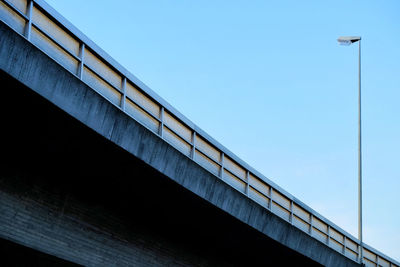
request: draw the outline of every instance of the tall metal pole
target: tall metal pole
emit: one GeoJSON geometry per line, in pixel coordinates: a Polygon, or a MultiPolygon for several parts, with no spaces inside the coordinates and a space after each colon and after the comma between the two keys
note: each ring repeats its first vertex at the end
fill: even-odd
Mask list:
{"type": "Polygon", "coordinates": [[[358,188],[359,192],[358,207],[359,214],[358,219],[358,235],[360,242],[360,254],[359,252],[360,259],[360,263],[364,262],[363,261],[363,252],[362,229],[362,153],[361,130],[361,37],[358,43],[359,43],[359,75],[358,102],[358,157],[358,188]]]}
{"type": "Polygon", "coordinates": [[[358,41],[359,45],[359,62],[358,67],[359,71],[358,84],[358,234],[359,244],[358,249],[359,247],[358,259],[361,264],[363,264],[363,252],[362,229],[362,142],[361,135],[362,131],[361,122],[361,36],[342,36],[337,39],[339,43],[343,45],[349,45],[358,41]]]}

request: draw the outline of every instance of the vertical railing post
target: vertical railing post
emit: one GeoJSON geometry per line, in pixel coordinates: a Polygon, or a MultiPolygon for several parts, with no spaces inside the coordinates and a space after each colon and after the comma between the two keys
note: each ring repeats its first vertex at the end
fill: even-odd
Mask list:
{"type": "Polygon", "coordinates": [[[78,73],[77,74],[80,80],[81,79],[82,81],[83,77],[84,60],[85,43],[84,45],[83,41],[80,45],[79,52],[79,56],[80,60],[78,69],[78,73]]]}
{"type": "Polygon", "coordinates": [[[344,234],[343,241],[343,254],[346,255],[346,244],[347,240],[346,242],[346,237],[344,234]]]}
{"type": "Polygon", "coordinates": [[[219,175],[221,179],[223,178],[224,164],[224,154],[225,153],[221,152],[221,161],[220,159],[221,163],[220,161],[221,164],[220,171],[219,175]]]}
{"type": "Polygon", "coordinates": [[[310,226],[309,233],[312,237],[313,227],[313,214],[310,213],[310,226]]]}
{"type": "Polygon", "coordinates": [[[161,138],[163,138],[164,126],[164,108],[165,107],[161,106],[160,113],[160,121],[159,134],[161,138]]]}
{"type": "Polygon", "coordinates": [[[328,226],[327,231],[327,243],[328,247],[330,243],[330,232],[331,228],[329,224],[328,226]]]}
{"type": "Polygon", "coordinates": [[[250,176],[249,171],[246,171],[246,186],[245,193],[248,197],[249,195],[249,182],[250,176]]]}
{"type": "Polygon", "coordinates": [[[28,0],[27,7],[27,14],[26,14],[28,18],[27,24],[25,26],[24,34],[27,39],[30,40],[32,24],[32,20],[33,4],[33,0],[28,0]]]}
{"type": "Polygon", "coordinates": [[[289,221],[292,225],[293,223],[293,200],[291,200],[290,203],[290,212],[289,221]]]}
{"type": "Polygon", "coordinates": [[[360,264],[363,264],[363,247],[362,242],[360,239],[358,246],[358,257],[360,264]]]}
{"type": "Polygon", "coordinates": [[[122,81],[122,87],[121,85],[122,91],[122,96],[120,105],[122,110],[125,111],[126,95],[126,84],[127,80],[125,76],[123,76],[122,81]]]}
{"type": "Polygon", "coordinates": [[[193,129],[192,136],[192,143],[191,156],[192,160],[195,160],[196,143],[196,133],[193,129]]]}
{"type": "Polygon", "coordinates": [[[272,197],[273,189],[271,185],[269,188],[269,192],[268,194],[270,199],[269,200],[269,204],[268,206],[269,210],[272,210],[272,200],[273,202],[272,197]]]}

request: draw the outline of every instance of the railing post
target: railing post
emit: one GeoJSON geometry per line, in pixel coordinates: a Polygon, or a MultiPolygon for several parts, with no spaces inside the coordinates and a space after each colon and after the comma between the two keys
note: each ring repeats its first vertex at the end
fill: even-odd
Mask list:
{"type": "Polygon", "coordinates": [[[83,76],[84,60],[84,54],[85,48],[85,44],[82,42],[80,45],[79,52],[79,56],[80,60],[78,69],[78,73],[77,74],[80,80],[81,79],[82,81],[83,76]]]}
{"type": "Polygon", "coordinates": [[[245,193],[248,197],[249,193],[249,180],[250,176],[249,171],[246,171],[246,186],[245,193]]]}
{"type": "Polygon", "coordinates": [[[163,138],[164,126],[164,108],[165,107],[161,106],[160,113],[160,121],[159,134],[161,137],[162,138],[163,138]]]}
{"type": "Polygon", "coordinates": [[[195,160],[196,143],[196,133],[193,129],[192,136],[192,143],[191,156],[192,160],[195,160]]]}
{"type": "Polygon", "coordinates": [[[268,206],[269,210],[272,210],[272,200],[273,202],[272,197],[273,189],[271,185],[269,188],[269,199],[270,197],[269,201],[269,205],[268,206]]]}
{"type": "Polygon", "coordinates": [[[363,264],[363,253],[362,249],[363,251],[362,241],[360,241],[360,243],[358,245],[358,255],[359,263],[362,264],[363,264]]]}
{"type": "Polygon", "coordinates": [[[24,34],[27,39],[30,40],[32,24],[32,20],[33,4],[33,0],[28,0],[27,7],[27,14],[26,14],[28,18],[27,24],[25,26],[24,34]]]}
{"type": "Polygon", "coordinates": [[[293,226],[293,200],[291,200],[290,203],[290,212],[289,221],[293,226]]]}
{"type": "Polygon", "coordinates": [[[328,226],[327,231],[327,244],[329,247],[330,241],[330,232],[331,228],[330,225],[326,225],[328,226]]]}
{"type": "Polygon", "coordinates": [[[343,241],[343,254],[346,255],[346,237],[344,234],[343,241]]]}
{"type": "Polygon", "coordinates": [[[309,233],[312,237],[313,227],[313,214],[310,213],[310,226],[309,233]]]}
{"type": "Polygon", "coordinates": [[[120,105],[122,110],[125,111],[126,95],[126,79],[127,81],[126,77],[123,77],[122,80],[122,94],[123,92],[120,105]]]}
{"type": "Polygon", "coordinates": [[[219,175],[221,179],[223,178],[224,164],[224,154],[225,153],[221,152],[221,162],[220,162],[221,164],[220,171],[219,175]]]}

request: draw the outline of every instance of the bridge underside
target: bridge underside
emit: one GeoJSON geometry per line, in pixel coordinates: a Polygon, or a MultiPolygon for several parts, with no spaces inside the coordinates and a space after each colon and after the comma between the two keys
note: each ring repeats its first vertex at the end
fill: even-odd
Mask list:
{"type": "Polygon", "coordinates": [[[247,266],[260,265],[291,265],[320,266],[313,261],[271,239],[197,196],[87,127],[2,71],[0,77],[2,92],[0,117],[2,124],[0,143],[2,159],[0,165],[0,236],[2,240],[0,246],[9,248],[2,251],[2,259],[23,266],[34,259],[43,264],[50,262],[49,266],[73,266],[70,262],[91,266],[186,265],[212,266],[239,265],[247,266]],[[25,246],[41,252],[29,252],[25,246]],[[22,252],[27,257],[20,257],[22,252]],[[55,256],[42,256],[46,254],[55,256]]]}

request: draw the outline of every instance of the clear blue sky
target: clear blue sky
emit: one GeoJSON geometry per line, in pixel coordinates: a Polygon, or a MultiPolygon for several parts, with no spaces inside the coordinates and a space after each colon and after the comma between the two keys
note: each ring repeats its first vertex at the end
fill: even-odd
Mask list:
{"type": "Polygon", "coordinates": [[[119,62],[192,121],[256,169],[292,194],[353,235],[357,237],[357,98],[358,46],[354,45],[347,47],[339,46],[335,40],[342,35],[362,35],[363,143],[364,242],[400,261],[400,173],[399,162],[400,140],[400,0],[275,1],[155,0],[138,1],[134,0],[48,0],[46,1],[119,62]]]}

